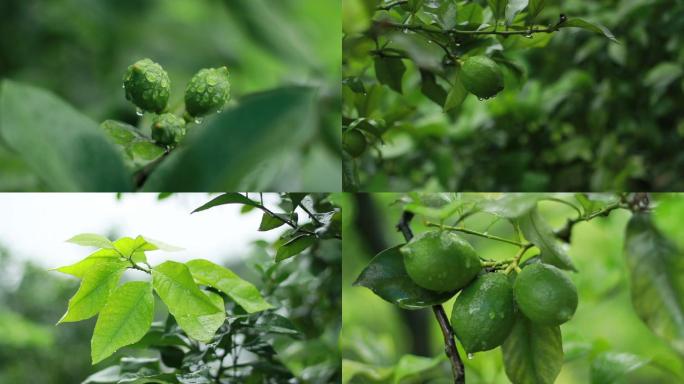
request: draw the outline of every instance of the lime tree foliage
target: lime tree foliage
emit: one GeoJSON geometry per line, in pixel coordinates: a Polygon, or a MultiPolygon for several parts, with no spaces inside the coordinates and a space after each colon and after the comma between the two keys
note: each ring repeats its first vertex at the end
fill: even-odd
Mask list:
{"type": "MultiPolygon", "coordinates": [[[[541,167],[550,167],[530,148],[539,146],[541,140],[565,141],[560,130],[524,126],[536,105],[516,108],[515,115],[496,119],[511,102],[527,95],[526,79],[537,76],[537,66],[550,73],[557,69],[542,62],[533,67],[526,67],[525,55],[537,48],[552,52],[551,40],[557,35],[569,35],[568,39],[588,39],[598,46],[607,42],[617,45],[617,40],[607,28],[576,11],[576,1],[558,5],[538,0],[525,1],[502,0],[476,1],[438,0],[344,0],[343,5],[343,141],[344,154],[343,177],[345,190],[405,190],[418,188],[442,190],[463,187],[480,190],[493,189],[537,190],[563,184],[548,174],[531,169],[534,161],[541,167]],[[570,29],[585,30],[574,34],[570,29]]],[[[538,104],[563,102],[550,97],[538,104]]],[[[557,61],[572,63],[558,54],[557,61]]]]}
{"type": "Polygon", "coordinates": [[[327,287],[339,275],[340,210],[324,196],[284,195],[278,211],[267,208],[263,203],[238,193],[230,193],[218,197],[194,211],[198,212],[224,204],[242,204],[246,210],[259,209],[265,213],[258,231],[269,231],[284,226],[290,227],[272,244],[260,243],[264,254],[268,248],[275,248],[275,255],[253,263],[259,278],[260,289],[231,270],[206,259],[194,259],[183,263],[169,260],[153,266],[148,263],[147,253],[154,251],[175,251],[179,248],[142,236],[121,238],[113,241],[97,234],[79,234],[68,240],[72,243],[98,249],[79,262],[55,270],[81,279],[80,287],[69,301],[67,310],[57,323],[77,322],[97,316],[91,340],[91,360],[93,365],[107,360],[109,366],[87,378],[83,383],[272,383],[295,382],[327,383],[342,374],[335,344],[340,320],[339,285],[327,287]],[[120,282],[126,270],[133,270],[149,275],[147,279],[120,282]],[[109,357],[124,347],[126,354],[117,361],[109,357]],[[169,315],[160,320],[155,314],[164,313],[161,304],[169,315]],[[298,220],[298,212],[303,212],[307,217],[298,220]]]}
{"type": "MultiPolygon", "coordinates": [[[[646,194],[507,194],[496,197],[480,194],[412,194],[401,199],[404,211],[398,226],[407,240],[376,255],[360,274],[354,284],[368,288],[381,298],[405,310],[432,309],[444,337],[446,356],[424,357],[407,355],[394,367],[368,365],[361,361],[344,360],[344,383],[397,383],[409,377],[434,377],[437,366],[450,365],[452,378],[442,375],[442,380],[458,383],[468,383],[457,342],[470,359],[478,359],[477,352],[501,349],[505,372],[512,383],[541,384],[554,383],[566,359],[561,326],[572,320],[578,308],[578,291],[569,275],[579,273],[568,252],[568,244],[572,242],[572,230],[576,224],[607,216],[618,210],[632,213],[625,231],[624,250],[634,311],[652,332],[680,354],[684,354],[684,288],[681,277],[684,266],[684,250],[681,232],[684,198],[680,195],[650,197],[646,194]],[[510,247],[510,254],[497,260],[483,259],[467,240],[479,237],[484,243],[495,242],[510,247]],[[468,227],[467,219],[475,215],[492,216],[492,223],[503,221],[512,226],[507,236],[468,227]],[[550,218],[541,215],[537,206],[542,202],[570,206],[576,213],[569,217],[554,218],[554,222],[565,222],[561,228],[551,227],[550,218]],[[414,235],[409,225],[414,216],[423,220],[424,232],[414,235]],[[442,303],[456,296],[450,316],[443,310],[442,303]]],[[[581,355],[589,359],[592,383],[612,383],[630,372],[650,363],[650,357],[603,350],[581,355]]]]}

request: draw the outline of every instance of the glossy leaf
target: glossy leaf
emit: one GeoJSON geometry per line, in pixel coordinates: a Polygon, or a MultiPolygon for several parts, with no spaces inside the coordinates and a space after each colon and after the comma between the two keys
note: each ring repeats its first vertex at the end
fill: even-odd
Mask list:
{"type": "Polygon", "coordinates": [[[490,213],[502,218],[511,219],[518,218],[526,214],[536,207],[537,202],[544,196],[540,194],[526,193],[507,193],[496,199],[486,199],[478,203],[478,206],[482,211],[490,213]]]}
{"type": "Polygon", "coordinates": [[[226,318],[222,300],[220,304],[214,297],[208,296],[202,292],[194,281],[189,269],[185,264],[170,261],[166,261],[152,269],[153,283],[154,289],[176,319],[180,327],[192,338],[206,342],[210,340],[223,322],[222,318],[226,318]]]}
{"type": "Polygon", "coordinates": [[[307,234],[303,234],[296,237],[288,241],[278,248],[276,255],[276,261],[279,262],[294,256],[300,253],[315,243],[315,237],[311,235],[307,234]]]}
{"type": "Polygon", "coordinates": [[[388,86],[397,92],[402,93],[402,81],[406,68],[401,58],[387,57],[378,57],[374,59],[375,65],[375,73],[377,78],[380,83],[388,86]]]}
{"type": "Polygon", "coordinates": [[[89,265],[87,270],[78,270],[87,266],[82,263],[71,272],[80,274],[82,277],[81,285],[75,295],[69,300],[68,309],[58,323],[69,322],[73,322],[87,319],[97,314],[106,303],[112,291],[118,283],[121,276],[128,266],[130,264],[117,258],[105,258],[89,265]]]}
{"type": "Polygon", "coordinates": [[[120,348],[138,342],[146,333],[152,323],[154,311],[154,298],[152,292],[152,285],[148,282],[128,282],[114,290],[100,313],[96,324],[91,342],[91,352],[93,365],[113,354],[120,348]]]}
{"type": "Polygon", "coordinates": [[[197,259],[186,263],[194,279],[200,284],[210,286],[223,292],[236,302],[249,313],[259,312],[272,307],[269,303],[265,301],[256,287],[250,283],[242,279],[236,274],[230,270],[207,260],[197,259]]]}
{"type": "Polygon", "coordinates": [[[541,260],[545,263],[550,264],[562,269],[577,271],[570,257],[567,252],[566,245],[557,239],[551,227],[541,216],[536,208],[535,208],[519,220],[519,226],[525,238],[536,246],[541,250],[541,260]]]}
{"type": "Polygon", "coordinates": [[[639,356],[627,353],[604,352],[593,358],[591,365],[590,374],[591,380],[591,384],[612,384],[617,382],[620,378],[629,373],[640,368],[649,363],[650,359],[643,358],[639,356]]]}
{"type": "Polygon", "coordinates": [[[88,272],[92,268],[99,263],[106,263],[115,261],[119,261],[120,255],[115,249],[100,249],[78,262],[71,265],[55,268],[54,270],[80,278],[83,278],[88,272]]]}
{"type": "Polygon", "coordinates": [[[435,292],[420,287],[414,283],[408,275],[404,266],[403,257],[399,251],[400,246],[396,246],[381,252],[373,258],[361,273],[354,283],[355,286],[362,286],[368,288],[381,298],[405,309],[419,309],[442,303],[453,296],[455,292],[435,292]]]}
{"type": "Polygon", "coordinates": [[[514,383],[539,384],[552,384],[560,372],[563,362],[563,352],[560,326],[544,326],[533,323],[519,314],[511,333],[502,346],[504,365],[505,371],[509,379],[514,383]]]}
{"type": "Polygon", "coordinates": [[[51,93],[41,89],[7,80],[4,80],[0,92],[0,135],[8,146],[23,159],[26,163],[52,191],[114,191],[121,192],[130,191],[132,187],[120,153],[117,149],[107,138],[97,124],[51,93]]]}
{"type": "Polygon", "coordinates": [[[67,240],[67,242],[83,246],[88,246],[100,248],[115,248],[111,241],[107,238],[98,234],[84,233],[75,236],[67,240]]]}
{"type": "Polygon", "coordinates": [[[655,334],[664,340],[680,353],[684,355],[684,254],[673,245],[653,224],[651,217],[648,213],[635,213],[627,225],[625,241],[625,254],[630,276],[632,303],[637,314],[655,334]]]}
{"type": "Polygon", "coordinates": [[[282,155],[299,147],[309,137],[314,134],[316,90],[304,87],[288,87],[261,93],[242,98],[239,104],[222,112],[194,135],[188,135],[183,145],[172,152],[150,176],[143,189],[147,191],[202,191],[239,190],[247,187],[246,177],[257,168],[273,165],[280,161],[282,155]]]}
{"type": "Polygon", "coordinates": [[[570,18],[563,23],[558,27],[562,28],[573,27],[588,30],[593,32],[604,36],[614,42],[618,42],[612,32],[602,25],[597,23],[592,23],[582,19],[578,18],[570,18]]]}
{"type": "Polygon", "coordinates": [[[207,203],[194,210],[192,213],[203,211],[213,207],[222,205],[231,204],[239,204],[256,207],[258,203],[248,198],[244,195],[234,192],[225,193],[213,199],[207,203]]]}

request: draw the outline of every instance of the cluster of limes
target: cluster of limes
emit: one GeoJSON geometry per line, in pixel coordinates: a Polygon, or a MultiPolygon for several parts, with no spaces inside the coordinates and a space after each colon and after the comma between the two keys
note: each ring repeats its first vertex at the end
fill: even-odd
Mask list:
{"type": "Polygon", "coordinates": [[[230,97],[229,73],[226,67],[202,69],[193,76],[186,88],[184,97],[186,112],[183,117],[166,112],[170,91],[171,84],[168,73],[158,64],[147,58],[138,61],[128,67],[123,79],[123,84],[126,99],[132,102],[139,110],[154,113],[152,129],[152,137],[158,144],[166,146],[176,146],[185,135],[187,122],[193,119],[197,119],[213,112],[221,110],[230,97]]]}
{"type": "Polygon", "coordinates": [[[410,278],[420,287],[439,292],[461,292],[453,306],[451,322],[457,337],[468,353],[490,350],[503,344],[512,329],[519,311],[533,323],[548,326],[557,326],[570,320],[574,314],[578,303],[577,290],[571,280],[559,269],[548,264],[534,263],[525,266],[517,276],[483,270],[481,261],[473,247],[458,235],[447,231],[427,231],[415,237],[401,249],[406,270],[410,278]]]}

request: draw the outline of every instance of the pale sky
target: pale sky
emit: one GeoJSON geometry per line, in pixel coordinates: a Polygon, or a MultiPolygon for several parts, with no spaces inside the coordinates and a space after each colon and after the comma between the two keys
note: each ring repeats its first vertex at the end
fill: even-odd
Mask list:
{"type": "MultiPolygon", "coordinates": [[[[258,239],[273,240],[283,231],[283,227],[267,232],[257,232],[262,212],[254,210],[246,214],[240,214],[241,205],[225,205],[190,215],[191,211],[216,196],[202,193],[176,194],[162,201],[157,201],[157,194],[149,193],[124,194],[118,201],[115,194],[103,193],[4,193],[0,195],[0,244],[9,249],[16,258],[30,259],[48,268],[52,268],[73,263],[87,256],[93,249],[66,243],[67,239],[79,233],[97,233],[106,235],[114,229],[121,237],[142,235],[186,249],[178,252],[153,251],[147,253],[149,261],[153,265],[168,259],[182,262],[196,258],[204,258],[218,262],[228,260],[235,262],[248,255],[251,242],[258,239]]],[[[266,206],[273,208],[279,196],[264,194],[266,206]]]]}

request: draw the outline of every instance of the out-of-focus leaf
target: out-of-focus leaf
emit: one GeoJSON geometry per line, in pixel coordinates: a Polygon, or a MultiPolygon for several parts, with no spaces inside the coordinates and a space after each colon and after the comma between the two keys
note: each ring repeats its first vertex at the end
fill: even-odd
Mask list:
{"type": "Polygon", "coordinates": [[[511,25],[518,13],[519,13],[528,6],[528,0],[509,0],[505,10],[506,21],[508,25],[511,25]]]}
{"type": "Polygon", "coordinates": [[[506,10],[509,0],[487,0],[488,4],[492,11],[493,16],[497,20],[501,20],[504,18],[506,10]]]}
{"type": "Polygon", "coordinates": [[[463,102],[468,94],[459,77],[455,79],[453,87],[449,90],[444,106],[444,111],[447,112],[460,106],[463,102]]]}
{"type": "Polygon", "coordinates": [[[385,381],[391,377],[395,367],[384,367],[374,366],[351,360],[343,359],[342,362],[342,384],[350,384],[354,378],[361,379],[370,380],[371,383],[385,381]]]}
{"type": "Polygon", "coordinates": [[[406,272],[402,256],[399,250],[401,246],[395,246],[379,253],[370,262],[365,268],[354,283],[355,286],[362,286],[368,288],[381,298],[405,309],[419,309],[441,303],[453,296],[455,292],[437,292],[428,290],[416,285],[406,272]]]}
{"type": "Polygon", "coordinates": [[[531,20],[535,19],[540,12],[544,9],[545,4],[545,0],[529,0],[528,11],[528,15],[531,20]]]}
{"type": "Polygon", "coordinates": [[[658,229],[672,241],[678,244],[679,250],[684,250],[684,236],[682,236],[682,231],[684,227],[684,195],[680,194],[670,194],[659,199],[658,204],[654,212],[654,221],[658,229]]]}
{"type": "Polygon", "coordinates": [[[637,314],[651,330],[681,354],[684,355],[684,254],[679,250],[657,229],[649,213],[635,213],[627,225],[625,241],[625,254],[630,275],[632,303],[637,314]]]}
{"type": "Polygon", "coordinates": [[[576,18],[569,18],[558,27],[562,28],[566,28],[571,27],[579,28],[591,31],[600,34],[604,36],[610,40],[617,43],[617,40],[610,30],[604,26],[600,24],[596,23],[592,23],[582,19],[576,18]]]}
{"type": "Polygon", "coordinates": [[[603,352],[593,359],[590,372],[591,380],[591,384],[611,384],[616,383],[619,378],[649,363],[650,359],[643,358],[639,356],[627,353],[603,352]]]}
{"type": "Polygon", "coordinates": [[[402,59],[391,57],[378,57],[374,59],[375,65],[375,73],[377,78],[380,83],[388,86],[397,92],[402,93],[402,79],[406,69],[402,59]]]}
{"type": "Polygon", "coordinates": [[[510,380],[514,383],[541,384],[552,384],[560,372],[563,362],[563,352],[560,326],[544,326],[533,323],[519,314],[512,331],[502,346],[502,349],[505,371],[510,380]]]}
{"type": "Polygon", "coordinates": [[[395,368],[393,382],[394,384],[398,384],[408,379],[417,377],[424,379],[429,376],[428,371],[432,370],[439,366],[440,363],[445,360],[445,356],[441,354],[438,356],[433,358],[411,355],[405,355],[401,357],[395,368]]]}
{"type": "Polygon", "coordinates": [[[85,233],[74,236],[66,241],[71,243],[83,246],[88,246],[100,248],[115,248],[111,241],[107,238],[97,234],[85,233]]]}
{"type": "Polygon", "coordinates": [[[447,96],[447,92],[438,84],[437,84],[435,75],[431,72],[427,71],[421,71],[421,90],[424,95],[437,104],[444,107],[446,100],[447,96]]]}
{"type": "Polygon", "coordinates": [[[455,0],[427,0],[423,6],[423,11],[432,18],[434,22],[440,26],[444,30],[448,30],[454,28],[457,22],[457,5],[455,0]]]}
{"type": "Polygon", "coordinates": [[[132,190],[131,183],[120,154],[97,124],[54,95],[41,89],[7,80],[3,80],[0,92],[0,134],[8,146],[21,157],[32,170],[54,191],[110,191],[123,192],[132,190]]]}
{"type": "Polygon", "coordinates": [[[211,121],[194,135],[188,135],[185,147],[181,146],[168,156],[150,176],[143,188],[147,191],[203,191],[240,190],[240,186],[245,186],[245,178],[259,166],[276,160],[280,154],[295,150],[309,137],[314,133],[316,90],[306,87],[289,87],[269,91],[243,98],[237,106],[227,109],[211,121]]]}
{"type": "Polygon", "coordinates": [[[503,218],[512,219],[518,218],[526,214],[536,207],[538,201],[544,197],[544,194],[522,193],[507,193],[496,199],[486,199],[479,202],[478,206],[480,210],[490,213],[503,218]]]}

